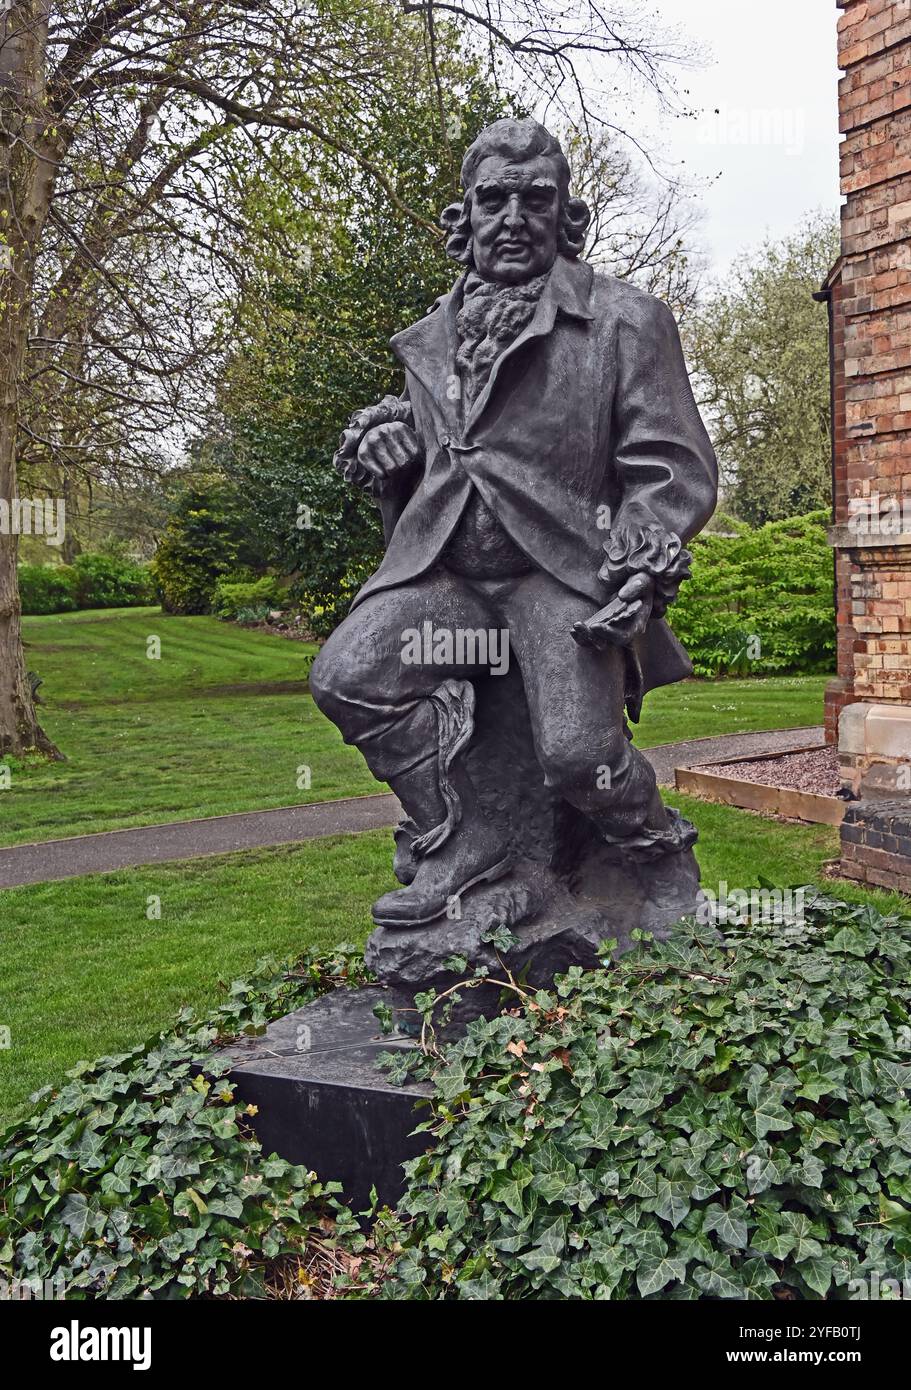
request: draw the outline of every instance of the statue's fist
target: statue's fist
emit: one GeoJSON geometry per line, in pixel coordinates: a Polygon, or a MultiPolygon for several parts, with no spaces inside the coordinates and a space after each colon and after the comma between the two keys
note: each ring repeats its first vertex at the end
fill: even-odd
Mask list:
{"type": "Polygon", "coordinates": [[[374,495],[382,495],[406,478],[424,458],[422,445],[416,433],[410,426],[400,422],[392,422],[379,425],[367,431],[360,443],[357,456],[358,462],[370,477],[366,485],[368,491],[374,495]]]}

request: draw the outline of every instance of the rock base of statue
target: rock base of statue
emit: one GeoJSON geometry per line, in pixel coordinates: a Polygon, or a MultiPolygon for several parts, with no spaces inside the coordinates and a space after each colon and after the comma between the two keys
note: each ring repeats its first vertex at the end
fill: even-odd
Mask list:
{"type": "Polygon", "coordinates": [[[218,1055],[231,1063],[230,1072],[239,1099],[258,1108],[251,1122],[266,1155],[273,1153],[316,1172],[322,1181],[337,1181],[343,1186],[344,1200],[356,1214],[368,1210],[374,1189],[380,1204],[395,1205],[405,1185],[401,1164],[425,1150],[428,1138],[412,1134],[422,1117],[413,1107],[430,1089],[423,1084],[394,1085],[379,1066],[380,1054],[417,1045],[396,1026],[392,1033],[384,1033],[373,1008],[381,1003],[391,1011],[394,1022],[409,1018],[414,1002],[403,994],[376,986],[355,989],[341,988],[270,1024],[264,1034],[240,1040],[218,1055]]]}
{"type": "MultiPolygon", "coordinates": [[[[456,905],[458,919],[441,918],[421,928],[378,927],[368,941],[365,960],[380,982],[411,994],[433,988],[439,993],[482,966],[496,977],[505,965],[513,976],[537,987],[549,987],[555,976],[574,966],[593,968],[600,964],[599,945],[607,939],[615,939],[614,955],[629,949],[635,929],[663,938],[678,919],[697,910],[700,872],[691,849],[647,860],[619,855],[602,842],[588,819],[549,792],[536,757],[520,674],[513,668],[506,676],[477,681],[476,724],[465,762],[485,815],[514,847],[517,864],[504,879],[469,890],[456,905]],[[499,950],[488,938],[502,924],[517,941],[507,950],[499,950]],[[460,975],[446,965],[454,956],[467,962],[460,975]]],[[[465,992],[452,1017],[456,1020],[496,1012],[501,993],[494,985],[465,992]]]]}
{"type": "MultiPolygon", "coordinates": [[[[462,917],[412,929],[380,927],[369,937],[365,961],[379,981],[410,995],[433,988],[439,994],[484,967],[493,982],[504,979],[504,967],[514,979],[534,988],[546,988],[572,965],[591,970],[604,962],[598,951],[604,941],[613,940],[615,957],[631,947],[635,929],[662,940],[677,920],[696,911],[700,872],[691,850],[637,866],[588,860],[585,873],[571,887],[543,865],[522,861],[505,881],[469,892],[461,903],[462,917]],[[506,950],[490,938],[506,922],[513,942],[506,950]]],[[[480,1014],[491,1016],[510,999],[496,983],[462,990],[450,1017],[458,1023],[480,1014]]]]}

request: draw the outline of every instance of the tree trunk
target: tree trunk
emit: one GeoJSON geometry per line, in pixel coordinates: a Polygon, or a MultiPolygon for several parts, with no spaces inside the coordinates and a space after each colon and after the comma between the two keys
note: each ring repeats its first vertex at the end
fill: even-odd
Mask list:
{"type": "Polygon", "coordinates": [[[0,755],[39,751],[54,757],[61,756],[39,726],[27,673],[21,637],[21,608],[17,572],[17,435],[19,419],[19,384],[26,351],[36,248],[48,212],[56,168],[54,141],[47,131],[45,108],[46,47],[48,0],[18,0],[0,19],[0,257],[0,484],[0,501],[8,503],[7,525],[0,525],[0,755]]]}

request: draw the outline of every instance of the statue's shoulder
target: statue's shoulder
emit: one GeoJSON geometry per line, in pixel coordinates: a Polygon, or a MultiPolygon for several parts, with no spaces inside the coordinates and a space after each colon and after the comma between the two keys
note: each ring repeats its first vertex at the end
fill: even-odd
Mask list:
{"type": "Polygon", "coordinates": [[[663,301],[632,283],[596,269],[593,275],[590,301],[592,311],[598,319],[604,319],[612,323],[622,320],[635,325],[652,323],[670,312],[663,301]]]}
{"type": "Polygon", "coordinates": [[[448,295],[441,295],[432,303],[427,307],[423,315],[414,321],[409,327],[415,327],[426,322],[430,318],[439,312],[448,295]]]}

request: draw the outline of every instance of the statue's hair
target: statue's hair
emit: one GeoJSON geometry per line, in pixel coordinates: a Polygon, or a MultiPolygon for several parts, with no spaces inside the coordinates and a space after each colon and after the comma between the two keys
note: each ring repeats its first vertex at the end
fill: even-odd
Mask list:
{"type": "Polygon", "coordinates": [[[491,155],[506,155],[518,163],[542,156],[551,159],[557,170],[560,198],[560,221],[558,233],[558,251],[569,257],[577,257],[582,251],[591,217],[590,210],[583,200],[569,196],[570,169],[559,142],[544,126],[531,119],[501,119],[483,129],[465,153],[461,171],[461,182],[465,193],[462,201],[451,204],[441,213],[440,220],[447,233],[446,250],[452,258],[465,265],[474,265],[471,226],[471,187],[480,162],[491,155]]]}

